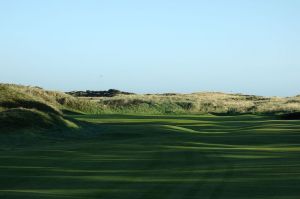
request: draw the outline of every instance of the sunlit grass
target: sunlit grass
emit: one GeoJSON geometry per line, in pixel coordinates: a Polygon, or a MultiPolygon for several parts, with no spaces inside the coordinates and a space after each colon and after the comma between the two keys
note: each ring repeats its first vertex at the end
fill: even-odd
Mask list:
{"type": "Polygon", "coordinates": [[[0,141],[0,198],[39,198],[43,199],[56,198],[107,198],[134,199],[173,198],[236,199],[256,198],[263,199],[273,198],[282,199],[298,199],[300,194],[299,186],[300,182],[300,137],[298,121],[289,121],[275,120],[271,117],[251,116],[235,116],[227,117],[206,115],[198,116],[192,115],[160,116],[115,115],[80,115],[72,117],[84,123],[83,127],[74,131],[76,135],[72,136],[73,131],[69,132],[61,132],[62,136],[66,133],[70,137],[58,139],[46,134],[37,142],[26,143],[20,141],[18,145],[11,144],[9,148],[0,141]]]}

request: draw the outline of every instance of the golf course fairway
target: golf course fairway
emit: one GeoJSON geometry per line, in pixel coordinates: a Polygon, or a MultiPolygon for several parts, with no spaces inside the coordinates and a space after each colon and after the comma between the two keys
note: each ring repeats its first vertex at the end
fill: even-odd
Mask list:
{"type": "Polygon", "coordinates": [[[300,120],[278,120],[272,117],[251,115],[229,116],[192,115],[156,116],[128,115],[70,115],[74,120],[78,120],[86,125],[86,129],[82,129],[83,136],[75,136],[71,138],[54,139],[50,136],[47,142],[36,142],[32,144],[20,144],[9,147],[3,145],[0,149],[0,199],[51,199],[55,198],[80,199],[186,199],[300,199],[300,120]],[[91,131],[89,135],[89,124],[91,131]]]}

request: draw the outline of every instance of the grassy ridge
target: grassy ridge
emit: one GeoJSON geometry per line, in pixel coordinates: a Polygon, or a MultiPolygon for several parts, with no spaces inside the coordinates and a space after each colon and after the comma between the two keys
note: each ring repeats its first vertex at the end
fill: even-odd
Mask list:
{"type": "Polygon", "coordinates": [[[38,87],[34,87],[18,85],[10,84],[0,84],[0,107],[5,108],[14,108],[18,107],[29,108],[33,108],[44,112],[61,113],[64,111],[70,111],[90,113],[97,113],[101,108],[98,104],[85,100],[83,100],[73,97],[62,92],[53,91],[49,91],[42,89],[38,87]]]}
{"type": "Polygon", "coordinates": [[[290,114],[300,112],[300,96],[285,98],[270,98],[255,96],[236,94],[212,93],[179,94],[149,95],[118,95],[111,97],[93,97],[89,98],[75,97],[61,92],[49,91],[40,88],[10,84],[0,84],[0,129],[10,131],[16,129],[33,128],[43,128],[48,129],[54,127],[75,127],[78,125],[65,117],[65,114],[75,113],[88,114],[144,114],[205,114],[210,113],[219,115],[254,114],[279,114],[286,113],[290,115],[289,117],[282,117],[287,119],[295,117],[290,114]]]}
{"type": "Polygon", "coordinates": [[[33,129],[41,128],[48,129],[53,127],[57,128],[62,127],[76,127],[77,125],[66,118],[65,117],[64,113],[74,112],[79,113],[98,113],[101,109],[100,105],[86,100],[81,100],[61,92],[49,91],[37,87],[33,87],[10,84],[0,84],[0,127],[1,131],[9,132],[11,131],[30,128],[33,129]]]}
{"type": "Polygon", "coordinates": [[[285,113],[300,112],[300,96],[282,98],[278,97],[265,97],[250,95],[235,94],[215,93],[209,93],[205,92],[201,93],[183,94],[152,94],[143,95],[139,94],[125,95],[120,94],[112,97],[75,97],[61,92],[49,91],[36,87],[25,86],[10,84],[0,84],[0,111],[9,108],[16,108],[20,107],[24,108],[35,109],[45,112],[50,112],[58,114],[65,112],[78,112],[92,114],[108,113],[143,114],[204,114],[208,113],[234,115],[235,114],[244,114],[248,113],[255,114],[270,114],[285,113]]]}
{"type": "Polygon", "coordinates": [[[203,114],[207,113],[232,115],[237,114],[244,114],[248,113],[255,114],[276,114],[294,112],[300,112],[300,96],[283,98],[277,97],[265,97],[250,95],[235,94],[215,93],[194,93],[192,94],[164,94],[138,95],[140,94],[132,95],[119,95],[112,97],[101,97],[83,98],[88,99],[99,104],[103,107],[103,111],[107,113],[127,113],[134,114],[138,113],[147,114],[203,114]]]}
{"type": "Polygon", "coordinates": [[[237,116],[186,115],[154,116],[126,115],[77,115],[74,119],[90,123],[101,133],[92,139],[83,139],[56,141],[46,145],[22,146],[6,148],[0,147],[0,198],[14,199],[21,198],[32,199],[36,198],[43,199],[63,198],[76,199],[110,198],[119,199],[179,199],[183,198],[224,199],[267,199],[271,198],[284,199],[298,199],[300,194],[299,186],[300,182],[300,161],[299,157],[300,147],[300,121],[293,121],[275,120],[271,117],[249,115],[237,116]]]}

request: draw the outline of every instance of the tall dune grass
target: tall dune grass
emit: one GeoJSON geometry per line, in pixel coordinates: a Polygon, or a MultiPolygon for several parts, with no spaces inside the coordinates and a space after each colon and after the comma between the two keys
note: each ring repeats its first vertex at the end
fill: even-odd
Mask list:
{"type": "Polygon", "coordinates": [[[86,113],[99,113],[101,110],[101,105],[97,103],[82,99],[76,98],[61,92],[49,91],[36,87],[25,86],[10,84],[0,84],[0,132],[6,132],[28,128],[34,128],[32,129],[43,128],[49,129],[58,128],[73,127],[77,128],[77,125],[66,118],[64,114],[65,112],[86,113]]]}
{"type": "Polygon", "coordinates": [[[49,112],[62,115],[66,112],[97,114],[106,113],[146,114],[202,114],[206,113],[219,114],[244,114],[248,113],[253,114],[272,114],[300,112],[300,96],[290,97],[265,97],[252,95],[234,94],[229,94],[217,92],[202,92],[187,94],[145,94],[119,95],[112,97],[74,97],[63,92],[49,91],[36,87],[25,86],[12,84],[0,84],[0,111],[12,108],[20,108],[35,109],[44,112],[49,112]]]}
{"type": "Polygon", "coordinates": [[[113,97],[84,98],[100,104],[104,112],[133,113],[155,113],[159,114],[184,113],[197,113],[195,114],[207,113],[242,114],[248,113],[255,114],[271,114],[295,112],[300,111],[300,97],[290,97],[286,98],[274,97],[264,97],[251,95],[233,94],[205,92],[201,93],[184,94],[164,95],[155,94],[149,95],[120,95],[113,97]]]}

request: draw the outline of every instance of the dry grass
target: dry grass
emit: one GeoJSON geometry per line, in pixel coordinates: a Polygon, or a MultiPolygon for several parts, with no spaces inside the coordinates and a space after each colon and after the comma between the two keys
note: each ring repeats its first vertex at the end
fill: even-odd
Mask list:
{"type": "Polygon", "coordinates": [[[107,97],[87,98],[94,102],[98,102],[106,111],[117,112],[127,112],[132,113],[142,111],[145,113],[149,112],[154,113],[214,113],[236,114],[251,113],[265,113],[272,114],[277,113],[296,112],[300,111],[300,97],[290,97],[286,98],[274,97],[265,97],[250,95],[203,92],[201,93],[184,94],[164,95],[153,94],[149,95],[120,95],[113,97],[107,97]]]}
{"type": "Polygon", "coordinates": [[[12,108],[20,108],[35,109],[44,112],[61,115],[65,112],[94,113],[92,114],[112,113],[147,114],[201,114],[205,113],[226,114],[243,114],[247,113],[258,114],[272,114],[296,112],[300,112],[300,96],[283,98],[277,97],[265,97],[250,95],[234,94],[230,94],[215,92],[203,92],[188,94],[151,94],[123,95],[118,95],[114,97],[96,97],[92,98],[88,97],[79,98],[60,92],[44,90],[40,88],[10,84],[0,84],[0,111],[12,108]]]}
{"type": "Polygon", "coordinates": [[[57,113],[58,114],[62,114],[63,111],[70,111],[81,112],[96,113],[102,109],[99,104],[84,100],[73,97],[62,92],[53,91],[49,91],[36,87],[25,86],[12,84],[0,84],[0,106],[2,109],[9,108],[17,108],[19,107],[36,109],[41,111],[57,113]]]}
{"type": "Polygon", "coordinates": [[[44,128],[48,129],[54,127],[54,128],[69,127],[77,127],[77,125],[64,117],[64,112],[89,113],[98,113],[101,109],[100,105],[96,103],[76,98],[61,92],[51,91],[47,91],[37,87],[33,87],[10,84],[0,84],[0,128],[2,132],[4,128],[9,131],[27,128],[44,128]]]}

